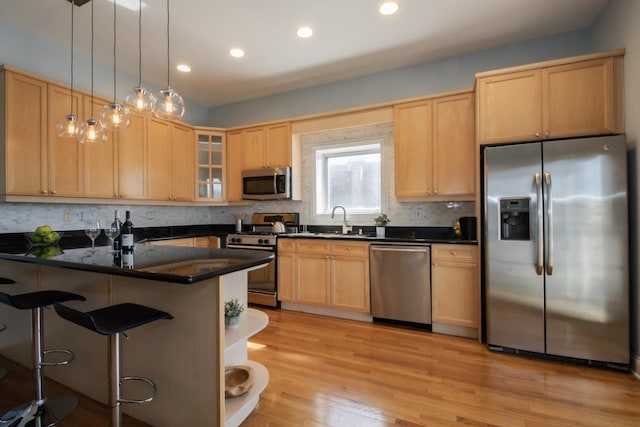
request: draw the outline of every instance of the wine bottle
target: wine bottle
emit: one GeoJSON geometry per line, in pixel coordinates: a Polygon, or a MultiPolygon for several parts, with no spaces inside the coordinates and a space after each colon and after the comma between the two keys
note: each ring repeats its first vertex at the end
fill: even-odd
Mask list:
{"type": "Polygon", "coordinates": [[[122,226],[121,233],[122,238],[121,241],[121,248],[123,256],[130,253],[132,254],[134,249],[134,245],[133,224],[131,220],[130,211],[126,211],[125,221],[122,226]]]}
{"type": "Polygon", "coordinates": [[[123,224],[122,223],[119,219],[119,211],[115,209],[115,218],[111,226],[112,229],[118,230],[118,236],[114,239],[113,244],[113,250],[114,254],[120,251],[120,250],[122,246],[121,242],[122,240],[122,235],[121,233],[123,224]]]}

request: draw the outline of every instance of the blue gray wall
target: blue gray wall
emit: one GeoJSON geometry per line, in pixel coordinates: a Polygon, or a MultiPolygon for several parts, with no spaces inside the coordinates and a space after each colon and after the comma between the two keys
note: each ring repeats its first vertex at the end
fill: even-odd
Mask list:
{"type": "MultiPolygon", "coordinates": [[[[0,21],[0,64],[7,64],[66,84],[70,84],[70,57],[69,46],[60,44],[34,35],[21,29],[0,21]]],[[[113,64],[106,64],[94,60],[94,94],[110,99],[113,97],[113,64]]],[[[89,92],[91,87],[91,57],[75,51],[74,56],[74,86],[85,91],[89,92]]],[[[184,122],[196,125],[206,125],[208,120],[208,110],[189,100],[185,100],[187,107],[184,122]]],[[[128,89],[138,85],[138,76],[132,76],[118,72],[117,77],[117,89],[116,97],[121,100],[128,89]]],[[[148,90],[156,92],[161,88],[149,86],[145,83],[148,90]]]]}
{"type": "Polygon", "coordinates": [[[301,116],[432,94],[474,87],[474,73],[495,69],[593,52],[594,48],[589,31],[578,31],[482,51],[347,80],[211,108],[209,112],[209,122],[215,126],[229,127],[301,116]]]}

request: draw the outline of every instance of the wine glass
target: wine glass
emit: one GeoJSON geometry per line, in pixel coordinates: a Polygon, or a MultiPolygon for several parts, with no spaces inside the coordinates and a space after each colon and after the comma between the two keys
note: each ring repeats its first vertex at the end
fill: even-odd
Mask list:
{"type": "Polygon", "coordinates": [[[119,221],[114,221],[110,226],[106,227],[105,227],[104,231],[105,235],[109,238],[111,247],[111,253],[115,253],[114,246],[114,240],[119,236],[120,232],[120,226],[119,221]]]}
{"type": "Polygon", "coordinates": [[[101,233],[100,221],[96,221],[91,223],[87,225],[85,229],[85,233],[91,240],[92,244],[91,248],[91,252],[95,252],[95,240],[101,233]]]}

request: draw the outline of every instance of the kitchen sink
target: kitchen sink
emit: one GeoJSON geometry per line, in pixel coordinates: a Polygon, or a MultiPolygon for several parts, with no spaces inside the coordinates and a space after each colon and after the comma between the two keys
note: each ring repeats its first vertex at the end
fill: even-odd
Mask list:
{"type": "Polygon", "coordinates": [[[302,237],[311,237],[334,238],[362,238],[375,237],[374,235],[364,234],[360,234],[354,233],[344,234],[336,232],[300,232],[295,234],[295,236],[302,237]]]}

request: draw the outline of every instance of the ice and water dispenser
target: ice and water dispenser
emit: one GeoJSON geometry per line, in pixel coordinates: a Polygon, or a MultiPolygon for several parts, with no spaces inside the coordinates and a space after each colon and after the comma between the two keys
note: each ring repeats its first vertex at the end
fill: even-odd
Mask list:
{"type": "Polygon", "coordinates": [[[500,200],[500,209],[501,227],[500,240],[530,240],[530,228],[529,224],[530,212],[530,198],[505,198],[500,200]]]}

